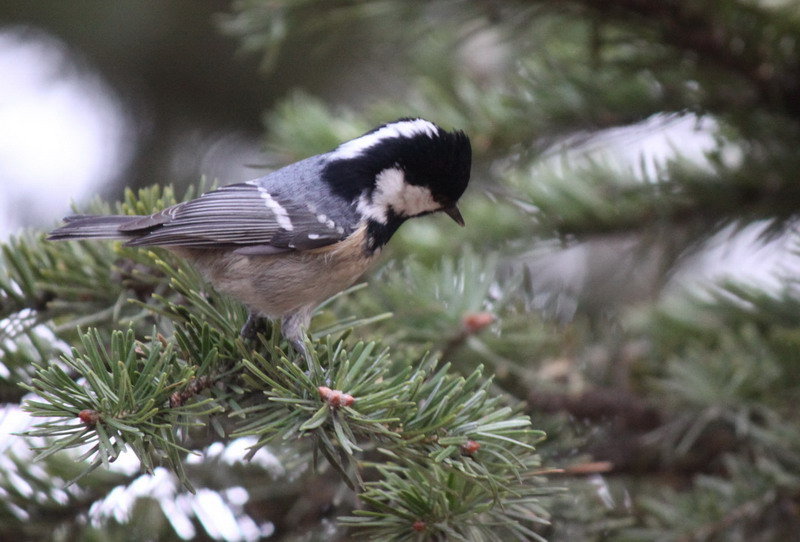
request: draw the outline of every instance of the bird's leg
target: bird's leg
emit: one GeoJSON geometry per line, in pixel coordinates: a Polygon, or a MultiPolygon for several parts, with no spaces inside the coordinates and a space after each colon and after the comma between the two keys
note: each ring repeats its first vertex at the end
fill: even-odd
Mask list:
{"type": "Polygon", "coordinates": [[[282,334],[289,342],[296,352],[302,355],[306,361],[310,370],[311,364],[311,357],[304,341],[306,330],[310,322],[312,307],[306,307],[298,311],[284,316],[282,320],[281,329],[282,334]]]}
{"type": "Polygon", "coordinates": [[[240,332],[240,336],[245,340],[256,341],[258,332],[265,331],[265,323],[264,318],[253,312],[250,312],[247,320],[240,332]]]}

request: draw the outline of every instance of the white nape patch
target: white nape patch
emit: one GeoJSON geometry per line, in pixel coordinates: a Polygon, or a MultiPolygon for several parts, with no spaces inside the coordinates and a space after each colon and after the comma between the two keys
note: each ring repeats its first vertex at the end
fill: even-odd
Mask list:
{"type": "Polygon", "coordinates": [[[429,189],[425,187],[408,184],[405,180],[404,172],[398,168],[389,168],[382,171],[377,175],[375,188],[370,200],[365,193],[360,196],[357,205],[357,210],[364,215],[383,224],[387,224],[389,208],[399,216],[410,217],[440,209],[441,205],[435,201],[429,189]]]}
{"type": "Polygon", "coordinates": [[[332,159],[350,159],[358,156],[368,149],[387,139],[402,137],[409,138],[419,135],[426,135],[432,139],[439,133],[439,129],[431,122],[421,119],[396,122],[386,125],[378,130],[342,144],[330,154],[332,159]]]}
{"type": "Polygon", "coordinates": [[[251,181],[249,184],[254,184],[257,188],[268,209],[270,209],[273,213],[279,226],[286,231],[293,231],[293,225],[289,216],[285,208],[278,203],[265,188],[262,187],[251,181]]]}

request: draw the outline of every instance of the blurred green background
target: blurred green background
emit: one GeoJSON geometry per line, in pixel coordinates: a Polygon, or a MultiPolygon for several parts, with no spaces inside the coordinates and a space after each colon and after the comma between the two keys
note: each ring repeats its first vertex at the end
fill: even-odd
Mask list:
{"type": "MultiPolygon", "coordinates": [[[[470,134],[474,150],[473,179],[462,204],[468,228],[459,230],[435,216],[405,225],[367,288],[332,306],[332,313],[365,316],[391,310],[396,317],[362,332],[382,337],[397,350],[438,350],[464,373],[483,363],[495,374],[497,389],[527,403],[525,409],[550,438],[538,448],[548,469],[562,469],[547,481],[566,490],[543,501],[552,523],[539,533],[551,540],[791,540],[800,528],[800,303],[796,225],[800,199],[800,6],[790,0],[607,0],[599,1],[243,0],[233,1],[4,2],[0,10],[0,237],[25,227],[48,228],[69,211],[70,202],[120,198],[124,188],[173,183],[181,188],[196,185],[202,177],[224,184],[261,176],[270,169],[328,149],[382,122],[417,115],[470,134]],[[485,330],[461,334],[465,316],[486,313],[496,318],[485,330]]],[[[263,472],[223,459],[221,444],[204,468],[236,471],[236,480],[262,480],[270,495],[224,489],[191,501],[185,494],[174,514],[158,495],[159,481],[109,476],[87,491],[83,509],[63,510],[56,495],[43,512],[23,487],[39,475],[23,458],[0,464],[0,493],[41,520],[44,531],[33,530],[11,506],[0,539],[44,537],[49,529],[63,539],[256,539],[307,540],[348,539],[329,516],[340,496],[325,479],[278,494],[263,472]],[[228,523],[213,525],[208,518],[222,509],[228,523]],[[115,482],[128,489],[106,499],[115,482]]],[[[3,432],[23,430],[13,379],[2,372],[3,432]]]]}

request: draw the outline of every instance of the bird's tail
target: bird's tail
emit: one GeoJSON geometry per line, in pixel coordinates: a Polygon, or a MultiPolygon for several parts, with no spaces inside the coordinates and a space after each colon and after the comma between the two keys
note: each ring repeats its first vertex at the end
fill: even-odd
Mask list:
{"type": "Polygon", "coordinates": [[[129,239],[134,236],[131,232],[121,231],[121,227],[141,219],[141,216],[129,215],[107,215],[103,216],[93,215],[75,215],[64,218],[65,224],[49,233],[47,239],[52,240],[95,239],[129,239]]]}

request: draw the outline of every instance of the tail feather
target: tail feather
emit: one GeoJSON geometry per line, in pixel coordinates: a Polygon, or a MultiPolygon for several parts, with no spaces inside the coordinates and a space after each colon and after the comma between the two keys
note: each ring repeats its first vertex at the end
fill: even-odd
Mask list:
{"type": "Polygon", "coordinates": [[[88,215],[75,215],[64,218],[65,224],[49,233],[47,239],[52,240],[93,239],[129,239],[135,235],[128,232],[121,232],[119,228],[142,217],[133,215],[108,215],[104,216],[88,215]]]}

